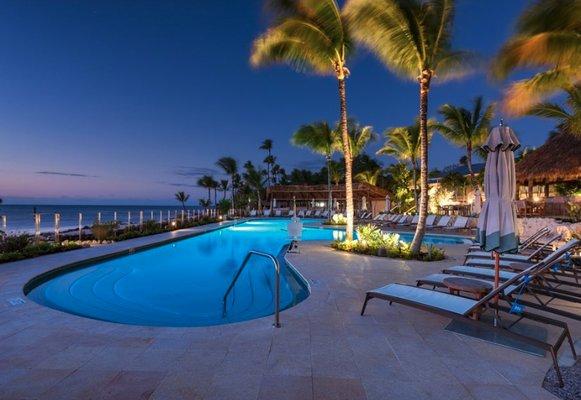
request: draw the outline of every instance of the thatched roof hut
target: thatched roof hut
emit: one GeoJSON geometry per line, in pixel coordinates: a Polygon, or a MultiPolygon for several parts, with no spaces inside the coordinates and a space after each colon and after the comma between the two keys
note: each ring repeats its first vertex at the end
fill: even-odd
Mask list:
{"type": "Polygon", "coordinates": [[[524,185],[544,185],[562,182],[581,180],[581,137],[570,135],[563,133],[559,133],[552,136],[540,147],[529,154],[516,164],[516,173],[517,183],[524,185]]]}

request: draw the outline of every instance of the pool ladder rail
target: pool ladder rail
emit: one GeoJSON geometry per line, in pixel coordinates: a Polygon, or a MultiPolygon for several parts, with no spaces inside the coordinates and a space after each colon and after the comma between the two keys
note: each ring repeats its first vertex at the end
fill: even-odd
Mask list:
{"type": "Polygon", "coordinates": [[[227,312],[227,298],[234,287],[239,277],[253,255],[269,259],[273,264],[275,271],[275,309],[273,326],[277,328],[281,328],[280,317],[280,264],[276,257],[268,253],[253,250],[249,251],[234,277],[231,283],[225,293],[223,299],[223,317],[225,317],[227,312]]]}

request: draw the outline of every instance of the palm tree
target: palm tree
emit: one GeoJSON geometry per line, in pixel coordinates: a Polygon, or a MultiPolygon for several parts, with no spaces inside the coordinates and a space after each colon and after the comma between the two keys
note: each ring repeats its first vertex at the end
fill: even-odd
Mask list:
{"type": "Polygon", "coordinates": [[[225,200],[226,198],[226,194],[229,188],[229,181],[227,180],[220,180],[220,189],[223,193],[223,199],[221,200],[225,200]]]}
{"type": "Polygon", "coordinates": [[[557,127],[560,130],[569,134],[580,136],[581,134],[581,89],[578,85],[565,89],[567,96],[565,103],[567,107],[554,103],[545,102],[537,104],[531,107],[526,114],[553,119],[557,121],[557,127]]]}
{"type": "Polygon", "coordinates": [[[232,208],[235,209],[235,202],[234,204],[235,196],[235,177],[238,171],[237,161],[232,157],[221,157],[216,163],[217,166],[223,170],[225,174],[229,175],[231,184],[230,186],[231,192],[232,208]]]}
{"type": "Polygon", "coordinates": [[[267,152],[267,156],[263,161],[267,166],[267,187],[270,187],[271,177],[271,165],[274,164],[275,159],[274,158],[271,153],[273,147],[273,143],[272,139],[265,139],[259,147],[259,149],[268,151],[267,152]]]}
{"type": "Polygon", "coordinates": [[[208,196],[207,200],[209,204],[210,203],[211,195],[211,190],[213,186],[214,179],[210,176],[209,175],[205,175],[198,179],[197,184],[199,186],[208,190],[208,196]]]}
{"type": "MultiPolygon", "coordinates": [[[[384,133],[386,140],[382,148],[379,149],[376,154],[380,155],[382,154],[391,156],[403,162],[410,162],[412,169],[412,176],[414,199],[414,203],[417,211],[419,209],[418,204],[417,177],[418,166],[420,159],[420,149],[421,145],[420,134],[420,121],[417,117],[413,125],[391,128],[387,129],[384,133]]],[[[433,118],[427,121],[428,133],[428,144],[433,136],[434,128],[436,122],[433,118]]]]}
{"type": "Polygon", "coordinates": [[[419,219],[411,247],[412,254],[419,254],[425,230],[425,224],[428,208],[428,138],[427,118],[429,93],[432,79],[436,78],[442,81],[465,74],[467,63],[471,58],[469,53],[452,50],[451,43],[454,4],[454,0],[348,0],[345,11],[355,38],[367,46],[393,72],[403,77],[417,81],[419,85],[420,149],[420,186],[419,219]]]}
{"type": "Polygon", "coordinates": [[[351,73],[345,64],[353,49],[348,27],[342,15],[336,0],[297,0],[295,1],[279,1],[278,18],[274,25],[265,33],[255,40],[252,51],[251,62],[254,66],[260,66],[276,63],[283,63],[289,65],[298,71],[309,71],[317,74],[332,76],[337,79],[340,108],[340,126],[345,159],[346,205],[347,220],[346,235],[347,240],[353,240],[353,201],[352,178],[352,158],[348,144],[347,110],[346,95],[346,79],[351,73]]]}
{"type": "Polygon", "coordinates": [[[440,107],[439,112],[443,118],[443,122],[435,125],[435,129],[439,131],[443,137],[455,145],[465,147],[466,151],[465,162],[470,175],[470,182],[476,191],[478,185],[472,167],[472,155],[475,148],[479,148],[486,140],[490,126],[491,121],[494,115],[494,103],[484,107],[482,95],[474,99],[471,111],[463,107],[461,107],[445,104],[440,107]]]}
{"type": "Polygon", "coordinates": [[[377,169],[374,171],[365,171],[361,172],[355,176],[355,179],[361,182],[363,182],[375,186],[381,173],[381,169],[377,169]]]}
{"type": "Polygon", "coordinates": [[[180,191],[175,194],[175,199],[182,204],[183,209],[185,210],[186,208],[185,203],[189,200],[190,196],[191,195],[187,194],[183,191],[180,191]]]}
{"type": "MultiPolygon", "coordinates": [[[[371,126],[363,126],[361,125],[353,119],[348,119],[348,125],[349,141],[351,153],[352,158],[354,159],[363,153],[368,143],[376,139],[376,135],[371,126]]],[[[340,143],[340,137],[338,136],[336,140],[340,143]]]]}
{"type": "Polygon", "coordinates": [[[246,183],[251,190],[256,193],[257,199],[257,206],[258,210],[261,210],[261,194],[263,189],[264,181],[264,170],[257,170],[249,160],[244,166],[246,171],[243,173],[243,177],[246,183]]]}
{"type": "Polygon", "coordinates": [[[328,210],[332,209],[331,169],[332,154],[338,149],[338,144],[336,140],[336,133],[330,127],[328,123],[323,121],[301,126],[293,135],[291,139],[291,143],[296,146],[308,148],[313,152],[324,156],[327,164],[327,177],[328,199],[328,210]]]}
{"type": "Polygon", "coordinates": [[[571,88],[581,80],[581,15],[581,3],[577,0],[538,0],[526,9],[517,22],[515,35],[506,42],[497,55],[493,63],[492,74],[498,79],[505,79],[512,71],[530,68],[542,70],[530,78],[518,81],[508,88],[504,101],[504,109],[512,115],[523,115],[534,105],[540,102],[544,98],[563,89],[571,88]]]}
{"type": "Polygon", "coordinates": [[[334,186],[338,186],[340,181],[344,180],[344,175],[340,163],[335,161],[331,161],[329,164],[330,173],[331,181],[336,185],[334,186]]]}
{"type": "Polygon", "coordinates": [[[217,181],[212,177],[211,176],[211,181],[209,181],[210,187],[214,192],[214,206],[217,205],[217,191],[219,187],[219,182],[217,181]]]}

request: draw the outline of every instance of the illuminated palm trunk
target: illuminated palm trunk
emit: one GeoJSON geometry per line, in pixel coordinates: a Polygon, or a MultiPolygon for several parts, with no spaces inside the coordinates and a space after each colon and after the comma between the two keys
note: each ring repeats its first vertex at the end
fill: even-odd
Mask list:
{"type": "Polygon", "coordinates": [[[339,80],[340,113],[340,122],[341,132],[345,162],[345,179],[346,201],[346,216],[347,220],[346,231],[346,240],[353,240],[354,214],[352,180],[352,160],[347,123],[347,112],[346,95],[345,78],[339,80]]]}
{"type": "Polygon", "coordinates": [[[326,156],[327,168],[327,179],[328,199],[328,206],[329,216],[331,216],[332,202],[331,178],[331,173],[330,169],[331,167],[331,155],[327,154],[326,156]]]}
{"type": "Polygon", "coordinates": [[[420,190],[419,219],[411,246],[411,252],[416,255],[419,254],[426,227],[426,220],[428,208],[428,140],[427,125],[428,97],[430,84],[432,73],[428,70],[423,70],[419,78],[420,88],[420,178],[420,190]]]}

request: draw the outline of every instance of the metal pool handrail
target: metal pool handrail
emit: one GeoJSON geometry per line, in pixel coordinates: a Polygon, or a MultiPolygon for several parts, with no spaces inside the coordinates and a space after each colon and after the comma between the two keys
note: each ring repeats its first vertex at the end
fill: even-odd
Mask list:
{"type": "Polygon", "coordinates": [[[226,316],[227,298],[248,262],[253,255],[263,257],[269,259],[272,263],[275,269],[276,280],[275,283],[275,314],[273,327],[281,328],[279,313],[280,315],[280,263],[272,254],[251,250],[250,250],[242,263],[228,288],[225,293],[223,299],[223,316],[226,316]]]}

